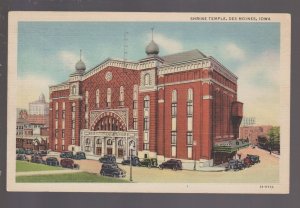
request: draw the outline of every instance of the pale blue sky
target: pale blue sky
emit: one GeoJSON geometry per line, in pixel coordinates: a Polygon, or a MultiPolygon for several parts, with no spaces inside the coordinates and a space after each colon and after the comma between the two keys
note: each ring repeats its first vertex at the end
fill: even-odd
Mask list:
{"type": "MultiPolygon", "coordinates": [[[[108,57],[123,58],[123,32],[128,31],[128,54],[127,59],[135,61],[145,57],[145,47],[151,38],[151,27],[155,27],[154,39],[160,47],[160,55],[165,55],[193,49],[198,49],[208,56],[213,56],[234,73],[239,76],[239,99],[245,103],[245,113],[255,117],[263,123],[278,123],[278,117],[270,114],[278,114],[279,106],[279,97],[274,95],[279,93],[279,81],[277,75],[279,71],[280,27],[279,23],[210,23],[190,22],[186,23],[154,22],[105,22],[20,22],[18,30],[18,71],[19,87],[23,89],[27,82],[32,83],[28,90],[33,95],[37,94],[36,86],[48,96],[47,86],[67,80],[69,74],[74,71],[74,66],[79,57],[79,49],[83,50],[83,59],[88,69],[100,63],[108,57]],[[258,109],[265,109],[269,108],[268,112],[263,117],[258,109]],[[261,98],[269,101],[262,102],[261,98]],[[252,98],[246,97],[248,93],[252,98]]],[[[17,105],[21,107],[26,105],[27,99],[19,99],[17,105]]]]}

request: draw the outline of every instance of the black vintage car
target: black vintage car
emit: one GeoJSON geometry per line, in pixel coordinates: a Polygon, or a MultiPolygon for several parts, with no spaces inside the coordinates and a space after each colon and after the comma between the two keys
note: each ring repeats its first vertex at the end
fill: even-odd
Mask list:
{"type": "Polygon", "coordinates": [[[62,152],[60,155],[61,158],[68,158],[72,159],[73,157],[73,152],[69,151],[64,151],[66,152],[62,152]]]}
{"type": "MultiPolygon", "coordinates": [[[[140,165],[140,161],[138,157],[134,156],[131,157],[131,162],[132,166],[139,166],[140,165]]],[[[121,163],[123,165],[130,165],[130,159],[129,156],[126,160],[125,158],[121,163]]]]}
{"type": "Polygon", "coordinates": [[[26,149],[25,152],[26,155],[30,155],[34,154],[33,150],[30,149],[26,149]]]}
{"type": "Polygon", "coordinates": [[[126,175],[126,171],[120,168],[115,164],[110,164],[104,163],[104,165],[103,163],[100,171],[100,175],[104,176],[119,177],[125,177],[126,175]]]}
{"type": "Polygon", "coordinates": [[[142,166],[151,168],[152,167],[157,167],[158,163],[157,164],[157,159],[153,158],[149,159],[150,158],[146,158],[142,160],[139,165],[142,166]]]}
{"type": "Polygon", "coordinates": [[[41,150],[37,152],[42,156],[47,156],[48,153],[47,150],[41,150]]]}
{"type": "Polygon", "coordinates": [[[260,159],[258,155],[255,155],[247,154],[247,156],[254,164],[259,163],[260,163],[260,159]]]}
{"type": "Polygon", "coordinates": [[[181,160],[171,159],[167,161],[162,163],[162,164],[159,165],[159,169],[163,169],[166,168],[171,169],[176,171],[177,170],[182,170],[182,164],[181,160]]]}
{"type": "Polygon", "coordinates": [[[16,150],[16,154],[25,154],[25,150],[22,148],[17,148],[16,150]]]}
{"type": "Polygon", "coordinates": [[[44,159],[43,161],[43,159],[40,155],[34,154],[36,155],[31,156],[31,162],[34,163],[45,164],[46,163],[44,159]]]}
{"type": "Polygon", "coordinates": [[[246,167],[244,163],[240,160],[235,160],[231,159],[233,160],[229,160],[228,165],[227,164],[226,170],[232,170],[236,171],[244,169],[246,167]]]}
{"type": "Polygon", "coordinates": [[[18,160],[22,160],[26,161],[27,159],[26,155],[24,154],[17,154],[16,159],[18,160]]]}
{"type": "Polygon", "coordinates": [[[116,164],[116,160],[115,156],[111,155],[105,155],[99,159],[100,164],[101,163],[116,164]]]}
{"type": "Polygon", "coordinates": [[[75,169],[79,169],[80,166],[73,161],[74,160],[67,158],[65,158],[60,161],[60,165],[65,168],[75,169]]]}
{"type": "Polygon", "coordinates": [[[47,164],[45,165],[54,166],[59,166],[59,162],[57,158],[55,157],[49,157],[47,158],[45,163],[47,164]]]}
{"type": "Polygon", "coordinates": [[[84,152],[75,152],[77,153],[73,155],[73,159],[78,160],[86,159],[86,156],[84,152]]]}

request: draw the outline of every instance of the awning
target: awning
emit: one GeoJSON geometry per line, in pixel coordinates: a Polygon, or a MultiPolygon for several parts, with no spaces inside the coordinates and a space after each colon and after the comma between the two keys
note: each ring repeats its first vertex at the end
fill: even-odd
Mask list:
{"type": "Polygon", "coordinates": [[[229,153],[229,154],[237,151],[242,148],[248,147],[250,143],[244,140],[229,140],[231,141],[227,141],[219,143],[214,144],[213,150],[214,152],[218,152],[229,153]]]}

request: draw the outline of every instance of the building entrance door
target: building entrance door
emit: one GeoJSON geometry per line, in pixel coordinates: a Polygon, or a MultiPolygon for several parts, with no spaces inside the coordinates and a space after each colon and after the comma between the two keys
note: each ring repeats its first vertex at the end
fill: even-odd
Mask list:
{"type": "Polygon", "coordinates": [[[102,148],[100,147],[96,147],[96,155],[101,155],[102,152],[102,148]]]}
{"type": "Polygon", "coordinates": [[[108,155],[112,155],[112,148],[107,147],[109,148],[107,148],[107,153],[108,155]]]}
{"type": "Polygon", "coordinates": [[[123,157],[124,155],[124,150],[122,148],[118,148],[118,157],[123,157]]]}

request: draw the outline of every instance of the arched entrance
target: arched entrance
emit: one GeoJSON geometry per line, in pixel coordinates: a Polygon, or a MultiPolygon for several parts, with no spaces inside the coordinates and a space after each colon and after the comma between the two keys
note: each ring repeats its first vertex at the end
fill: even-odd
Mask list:
{"type": "Polygon", "coordinates": [[[127,126],[125,122],[120,116],[113,112],[104,112],[97,116],[97,117],[91,126],[91,130],[94,131],[125,131],[127,130],[127,126]]]}

